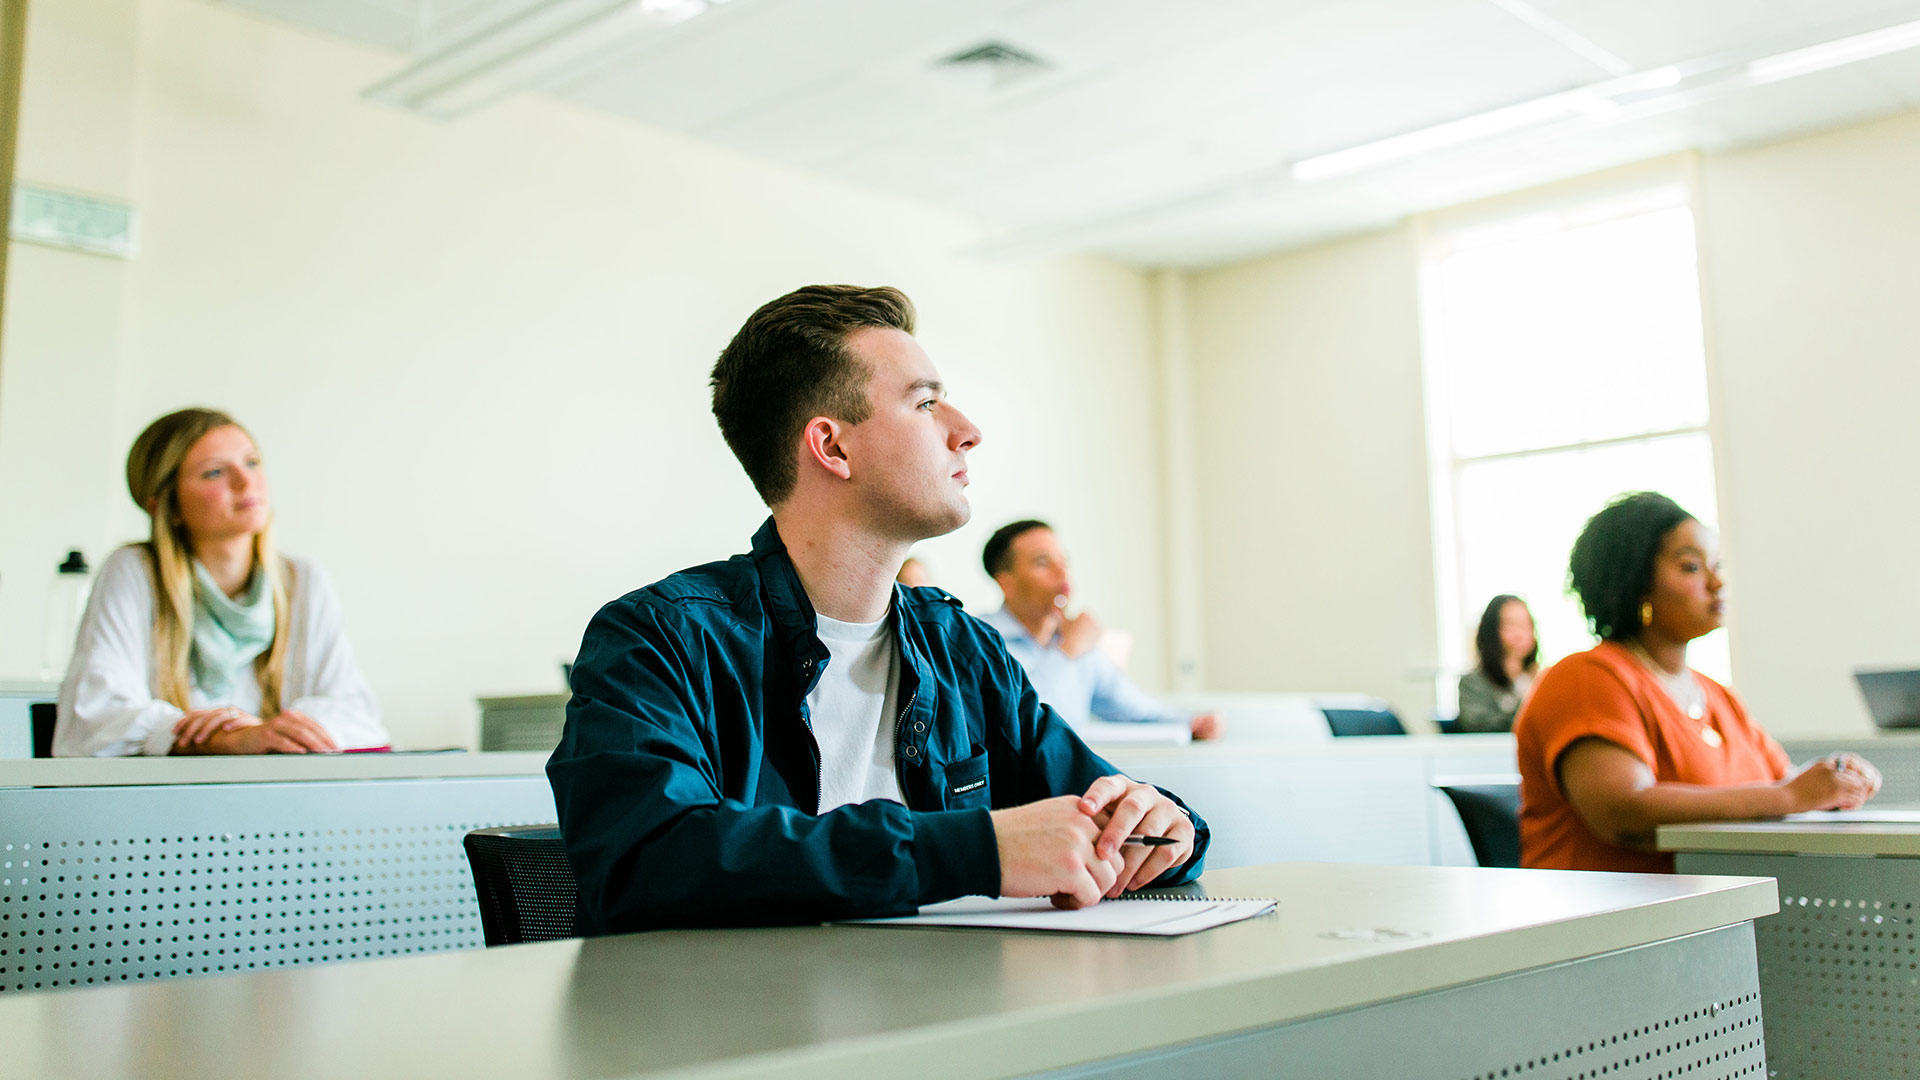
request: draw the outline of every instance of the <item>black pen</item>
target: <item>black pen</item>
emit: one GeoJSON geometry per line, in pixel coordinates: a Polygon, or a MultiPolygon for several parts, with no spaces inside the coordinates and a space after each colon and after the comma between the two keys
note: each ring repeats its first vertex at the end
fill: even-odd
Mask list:
{"type": "Polygon", "coordinates": [[[1129,835],[1123,840],[1121,844],[1134,844],[1151,847],[1168,846],[1177,842],[1174,838],[1158,836],[1151,836],[1129,835]]]}

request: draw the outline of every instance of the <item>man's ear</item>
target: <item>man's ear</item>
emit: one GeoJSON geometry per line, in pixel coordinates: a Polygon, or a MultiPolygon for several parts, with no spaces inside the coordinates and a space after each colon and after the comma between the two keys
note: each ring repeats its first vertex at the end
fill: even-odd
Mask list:
{"type": "Polygon", "coordinates": [[[817,416],[808,421],[803,430],[803,445],[807,461],[844,480],[851,478],[851,464],[840,441],[846,428],[839,421],[823,416],[817,416]]]}

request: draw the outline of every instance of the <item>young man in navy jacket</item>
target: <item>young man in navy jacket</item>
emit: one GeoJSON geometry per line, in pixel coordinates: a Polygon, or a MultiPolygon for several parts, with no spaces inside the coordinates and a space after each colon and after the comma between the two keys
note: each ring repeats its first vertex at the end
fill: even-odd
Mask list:
{"type": "Polygon", "coordinates": [[[951,403],[930,360],[915,340],[913,305],[896,289],[813,285],[768,303],[753,314],[721,355],[712,373],[713,409],[725,438],[772,513],[746,554],[680,572],[605,605],[588,626],[574,669],[565,733],[547,768],[588,926],[602,932],[681,926],[760,925],[910,913],[918,906],[966,895],[1050,897],[1060,906],[1082,907],[1142,886],[1181,884],[1198,876],[1208,839],[1206,824],[1165,791],[1130,780],[1092,752],[1036,694],[999,635],[938,589],[897,586],[893,577],[915,541],[949,532],[968,521],[966,456],[981,434],[951,403]],[[1128,835],[1170,837],[1170,846],[1122,845],[1128,835]]]}

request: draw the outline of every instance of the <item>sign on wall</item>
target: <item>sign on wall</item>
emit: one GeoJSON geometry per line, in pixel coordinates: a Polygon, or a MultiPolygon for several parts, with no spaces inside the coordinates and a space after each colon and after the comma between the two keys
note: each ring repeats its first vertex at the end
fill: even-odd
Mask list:
{"type": "Polygon", "coordinates": [[[9,233],[11,239],[124,259],[136,257],[138,246],[138,219],[132,205],[90,196],[14,184],[9,233]]]}

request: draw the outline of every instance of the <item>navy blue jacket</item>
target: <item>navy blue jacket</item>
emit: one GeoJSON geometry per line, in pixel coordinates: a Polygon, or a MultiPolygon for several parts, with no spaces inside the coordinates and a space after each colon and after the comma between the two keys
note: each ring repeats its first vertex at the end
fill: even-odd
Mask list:
{"type": "MultiPolygon", "coordinates": [[[[1097,778],[1118,771],[1091,751],[1036,694],[999,635],[939,589],[895,587],[892,608],[901,657],[895,764],[906,805],[880,799],[819,814],[819,758],[804,700],[828,662],[811,605],[771,519],[755,534],[752,553],[678,573],[605,605],[588,626],[572,675],[573,692],[563,737],[547,768],[588,926],[602,932],[681,926],[763,925],[909,913],[920,905],[967,895],[999,895],[999,860],[989,811],[1083,791],[1097,778]]],[[[1210,833],[1196,814],[1196,853],[1154,884],[1182,884],[1198,876],[1210,833]]]]}

